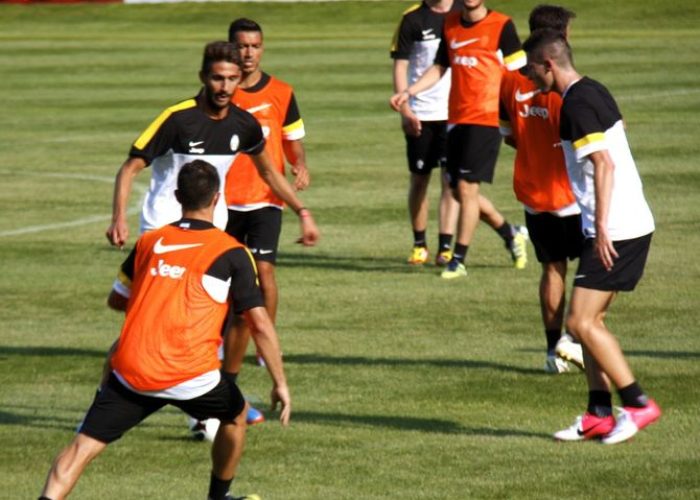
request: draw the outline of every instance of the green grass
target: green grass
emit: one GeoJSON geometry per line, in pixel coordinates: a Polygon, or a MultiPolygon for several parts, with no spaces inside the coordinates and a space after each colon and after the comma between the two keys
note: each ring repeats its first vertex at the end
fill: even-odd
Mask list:
{"type": "MultiPolygon", "coordinates": [[[[293,426],[284,430],[273,421],[251,429],[235,491],[260,493],[264,499],[699,498],[700,324],[700,172],[697,167],[700,97],[697,69],[700,62],[700,3],[680,0],[665,8],[648,0],[617,2],[575,0],[566,4],[577,12],[572,37],[578,69],[608,85],[618,100],[658,226],[645,277],[636,292],[619,297],[607,318],[641,383],[666,410],[663,419],[629,444],[606,448],[593,443],[557,445],[548,437],[584,408],[586,384],[579,373],[553,378],[541,373],[544,343],[537,303],[538,267],[533,263],[521,273],[513,270],[496,234],[481,226],[470,254],[468,280],[443,283],[432,266],[411,270],[403,263],[411,243],[405,204],[407,177],[398,118],[388,107],[391,84],[390,38],[406,2],[290,4],[229,3],[158,5],[0,6],[0,145],[0,498],[36,498],[54,455],[66,444],[92,397],[105,351],[118,333],[122,318],[105,307],[105,300],[124,253],[109,248],[103,235],[110,211],[113,178],[133,139],[164,107],[197,92],[197,72],[204,42],[225,37],[229,20],[242,15],[257,19],[266,30],[265,69],[294,84],[307,129],[306,146],[314,184],[303,196],[320,223],[324,239],[316,249],[302,249],[292,244],[298,224],[287,216],[278,273],[282,299],[278,324],[294,399],[293,426]]],[[[204,498],[210,469],[208,446],[188,441],[181,413],[165,409],[126,436],[90,465],[73,494],[75,499],[204,498]]],[[[512,153],[503,148],[494,184],[484,189],[510,220],[523,221],[510,187],[512,153]]],[[[240,379],[244,391],[260,403],[270,389],[265,371],[247,364],[240,379]]],[[[512,14],[522,35],[527,34],[526,15],[535,2],[493,0],[488,5],[512,14]]],[[[429,231],[431,250],[436,238],[434,223],[429,231]]]]}

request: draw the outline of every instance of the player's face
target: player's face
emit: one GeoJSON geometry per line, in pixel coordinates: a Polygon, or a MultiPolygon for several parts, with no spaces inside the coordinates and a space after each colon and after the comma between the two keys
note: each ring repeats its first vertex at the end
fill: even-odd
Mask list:
{"type": "Polygon", "coordinates": [[[463,5],[466,10],[474,10],[480,8],[484,5],[484,0],[463,0],[463,5]]]}
{"type": "Polygon", "coordinates": [[[525,68],[525,73],[529,79],[535,83],[543,92],[547,92],[551,91],[554,83],[552,73],[545,62],[541,62],[531,59],[528,54],[528,62],[525,68]]]}
{"type": "Polygon", "coordinates": [[[213,64],[208,74],[204,74],[200,75],[201,80],[204,85],[204,89],[207,102],[212,109],[219,110],[228,106],[232,95],[239,83],[242,77],[242,72],[240,67],[236,63],[220,61],[213,64]]]}
{"type": "Polygon", "coordinates": [[[247,75],[258,71],[260,63],[264,50],[262,36],[261,32],[249,31],[241,31],[236,33],[235,38],[235,44],[242,62],[242,67],[243,73],[247,75]]]}

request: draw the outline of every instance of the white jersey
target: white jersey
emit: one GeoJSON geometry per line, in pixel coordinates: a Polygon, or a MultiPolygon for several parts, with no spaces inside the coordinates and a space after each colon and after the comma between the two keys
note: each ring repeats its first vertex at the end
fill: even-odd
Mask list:
{"type": "MultiPolygon", "coordinates": [[[[405,11],[392,42],[391,57],[395,59],[409,59],[408,77],[409,86],[414,83],[434,64],[441,37],[445,14],[434,12],[428,5],[424,3],[414,5],[405,11]]],[[[451,76],[449,68],[437,84],[411,98],[409,104],[414,114],[422,121],[443,121],[447,120],[451,76]]],[[[456,1],[452,9],[457,8],[456,1]]]]}
{"type": "Polygon", "coordinates": [[[583,78],[571,86],[564,95],[561,117],[561,139],[572,189],[582,211],[582,228],[586,237],[595,237],[595,217],[596,205],[594,177],[594,166],[589,157],[591,153],[607,150],[614,164],[612,191],[607,223],[608,234],[612,241],[618,241],[636,238],[652,233],[655,228],[653,216],[644,195],[641,180],[627,140],[621,115],[614,100],[605,87],[590,79],[583,78]]]}

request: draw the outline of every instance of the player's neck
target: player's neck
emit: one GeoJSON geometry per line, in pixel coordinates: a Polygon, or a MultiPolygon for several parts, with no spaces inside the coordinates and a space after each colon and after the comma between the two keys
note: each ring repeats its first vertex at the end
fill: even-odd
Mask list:
{"type": "Polygon", "coordinates": [[[565,94],[568,89],[574,84],[579,81],[582,77],[574,68],[566,70],[560,70],[558,74],[555,75],[555,79],[554,83],[555,89],[559,94],[565,94]]]}
{"type": "Polygon", "coordinates": [[[215,120],[221,120],[227,117],[229,112],[229,107],[228,105],[221,108],[212,105],[205,94],[205,92],[201,92],[197,99],[198,105],[203,112],[209,117],[215,120]]]}
{"type": "Polygon", "coordinates": [[[429,6],[431,10],[437,13],[445,13],[449,12],[452,8],[454,0],[426,0],[426,4],[429,6]]]}
{"type": "Polygon", "coordinates": [[[261,80],[262,76],[262,72],[260,69],[256,69],[255,71],[249,74],[244,74],[242,79],[239,85],[240,88],[246,89],[250,88],[256,85],[261,80]]]}
{"type": "Polygon", "coordinates": [[[197,210],[183,210],[182,214],[182,218],[187,219],[199,220],[201,221],[208,222],[213,224],[214,214],[214,205],[197,210]]]}

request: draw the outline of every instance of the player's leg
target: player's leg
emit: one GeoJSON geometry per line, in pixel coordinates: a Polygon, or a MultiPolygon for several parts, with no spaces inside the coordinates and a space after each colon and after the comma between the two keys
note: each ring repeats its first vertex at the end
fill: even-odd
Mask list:
{"type": "Polygon", "coordinates": [[[222,371],[219,383],[207,393],[189,400],[170,401],[168,402],[199,419],[215,418],[221,422],[214,440],[211,453],[212,463],[208,496],[208,500],[226,500],[232,498],[229,494],[229,490],[234,480],[243,453],[245,441],[247,404],[235,381],[235,377],[222,371]]]}
{"type": "Polygon", "coordinates": [[[435,261],[436,265],[441,267],[447,265],[452,257],[452,242],[456,229],[459,213],[459,205],[453,194],[447,173],[447,126],[446,121],[429,122],[433,131],[433,139],[430,146],[430,160],[429,164],[435,168],[439,168],[440,180],[440,198],[438,208],[438,244],[435,261]]]}
{"type": "Polygon", "coordinates": [[[78,433],[73,440],[56,458],[50,470],[41,496],[53,500],[61,500],[70,493],[88,464],[110,444],[118,439],[126,432],[166,404],[165,401],[136,394],[122,385],[112,373],[105,384],[97,391],[92,404],[79,428],[78,433]]]}
{"type": "Polygon", "coordinates": [[[107,444],[83,434],[77,434],[69,445],[61,451],[54,461],[41,494],[42,498],[54,500],[62,500],[70,493],[87,465],[106,448],[107,444]]]}
{"type": "Polygon", "coordinates": [[[491,227],[502,239],[506,248],[510,254],[516,269],[524,269],[527,263],[527,243],[529,236],[526,227],[509,223],[490,200],[481,194],[479,199],[480,207],[480,219],[491,227]]]}
{"type": "Polygon", "coordinates": [[[427,262],[429,253],[427,247],[426,235],[429,213],[428,189],[432,167],[429,163],[430,144],[433,136],[430,122],[423,122],[420,136],[405,135],[408,166],[410,174],[408,195],[407,199],[409,215],[413,236],[413,246],[407,262],[413,265],[420,265],[427,262]]]}

